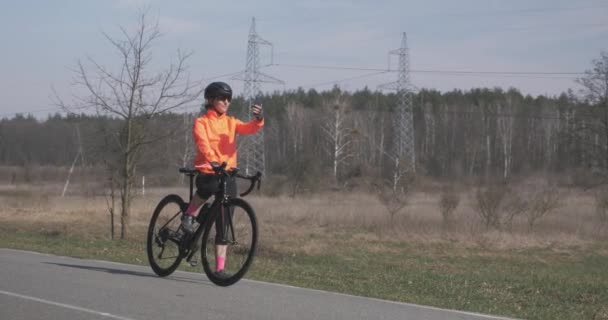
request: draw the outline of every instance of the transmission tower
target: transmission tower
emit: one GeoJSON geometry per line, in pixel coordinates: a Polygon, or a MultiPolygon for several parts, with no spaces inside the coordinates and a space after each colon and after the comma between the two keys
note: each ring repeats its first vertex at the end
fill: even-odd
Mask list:
{"type": "Polygon", "coordinates": [[[380,88],[387,89],[396,90],[397,94],[397,105],[394,112],[393,121],[393,130],[394,136],[392,154],[395,162],[396,180],[398,180],[397,172],[401,166],[400,162],[406,161],[407,168],[415,173],[415,146],[413,120],[412,95],[415,90],[410,81],[409,54],[407,44],[407,37],[404,31],[400,48],[389,52],[389,66],[390,64],[390,55],[397,55],[399,60],[398,77],[397,81],[381,85],[380,88]]]}
{"type": "MultiPolygon", "coordinates": [[[[244,81],[244,91],[245,107],[241,118],[251,120],[252,116],[249,108],[261,95],[261,82],[283,84],[283,81],[260,72],[260,62],[259,45],[268,45],[271,49],[271,65],[272,63],[272,44],[259,36],[256,31],[255,17],[253,16],[248,39],[248,43],[246,64],[246,68],[244,72],[232,78],[244,81]]],[[[243,164],[247,175],[248,174],[256,171],[265,172],[265,159],[264,134],[263,129],[251,137],[242,137],[239,149],[239,162],[243,164]]]]}

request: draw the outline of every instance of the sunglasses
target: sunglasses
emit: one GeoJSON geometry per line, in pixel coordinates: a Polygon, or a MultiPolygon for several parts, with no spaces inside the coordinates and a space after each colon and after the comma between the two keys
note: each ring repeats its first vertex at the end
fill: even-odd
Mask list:
{"type": "Polygon", "coordinates": [[[232,98],[231,96],[219,96],[217,97],[214,98],[221,101],[226,101],[231,102],[232,98]]]}

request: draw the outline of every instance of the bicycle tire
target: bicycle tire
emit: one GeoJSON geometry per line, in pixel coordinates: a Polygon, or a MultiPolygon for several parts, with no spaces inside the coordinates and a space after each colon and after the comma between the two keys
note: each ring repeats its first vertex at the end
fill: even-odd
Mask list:
{"type": "Polygon", "coordinates": [[[147,253],[150,266],[157,275],[161,277],[166,277],[176,270],[184,257],[180,248],[179,229],[181,222],[181,216],[185,203],[180,196],[172,194],[167,196],[161,200],[155,209],[150,221],[147,236],[147,253]],[[170,254],[164,258],[163,255],[168,248],[170,254]],[[155,253],[155,249],[160,249],[159,253],[155,253]]]}
{"type": "Polygon", "coordinates": [[[245,200],[238,198],[230,199],[226,207],[230,208],[232,224],[232,228],[228,231],[230,243],[227,246],[226,254],[225,273],[219,274],[215,272],[215,245],[217,230],[216,226],[220,213],[217,209],[208,217],[203,235],[201,249],[201,258],[204,271],[211,282],[219,286],[229,286],[240,280],[246,273],[249,269],[254,258],[257,245],[258,235],[258,229],[256,216],[252,207],[245,200]]]}

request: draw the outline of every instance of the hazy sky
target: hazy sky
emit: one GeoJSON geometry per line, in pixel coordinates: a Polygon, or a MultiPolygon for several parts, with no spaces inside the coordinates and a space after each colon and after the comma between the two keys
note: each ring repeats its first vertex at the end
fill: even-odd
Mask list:
{"type": "MultiPolygon", "coordinates": [[[[158,19],[163,35],[155,45],[153,63],[160,70],[170,62],[177,49],[194,51],[189,63],[192,78],[225,80],[234,86],[237,95],[242,89],[242,82],[215,76],[244,70],[248,35],[252,17],[256,17],[258,35],[274,44],[274,66],[263,67],[262,72],[284,80],[286,85],[263,85],[264,90],[280,90],[300,87],[324,90],[336,84],[349,91],[367,86],[374,90],[381,84],[397,80],[395,72],[371,74],[374,70],[348,70],[311,68],[317,66],[386,70],[389,62],[389,51],[400,47],[403,32],[407,32],[412,83],[419,88],[431,88],[447,91],[457,88],[467,90],[473,87],[514,87],[526,94],[556,95],[570,88],[576,89],[575,75],[450,74],[444,71],[504,72],[584,72],[603,50],[608,50],[608,1],[516,0],[475,0],[445,1],[431,0],[351,1],[329,0],[287,1],[283,0],[229,1],[83,0],[61,1],[3,0],[0,15],[0,36],[3,45],[0,54],[0,117],[11,117],[16,112],[31,112],[37,116],[44,116],[55,107],[51,103],[52,87],[66,100],[83,92],[72,85],[73,69],[77,60],[88,56],[111,68],[118,60],[102,33],[120,39],[119,25],[129,30],[135,25],[138,8],[148,6],[151,18],[158,19]]],[[[270,49],[261,47],[262,64],[270,63],[270,49]]],[[[391,68],[397,67],[397,57],[392,55],[391,68]]]]}

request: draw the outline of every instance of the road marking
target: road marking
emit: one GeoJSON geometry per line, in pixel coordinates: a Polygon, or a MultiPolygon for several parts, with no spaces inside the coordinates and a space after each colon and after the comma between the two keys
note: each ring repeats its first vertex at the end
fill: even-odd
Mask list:
{"type": "Polygon", "coordinates": [[[56,302],[38,298],[0,290],[0,294],[2,294],[14,297],[25,299],[47,304],[66,308],[102,316],[120,320],[135,320],[133,319],[115,315],[108,313],[89,309],[71,305],[56,302]]]}

